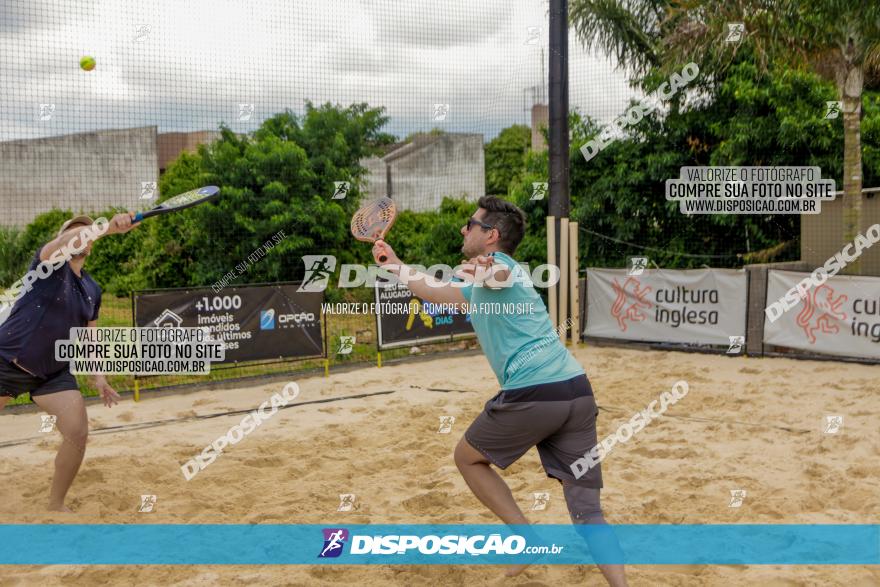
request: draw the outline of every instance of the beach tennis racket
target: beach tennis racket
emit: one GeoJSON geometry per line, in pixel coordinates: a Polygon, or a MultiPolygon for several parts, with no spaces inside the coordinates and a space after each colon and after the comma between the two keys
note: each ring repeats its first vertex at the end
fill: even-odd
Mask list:
{"type": "MultiPolygon", "coordinates": [[[[378,240],[382,240],[395,222],[397,214],[396,206],[393,200],[387,197],[382,197],[366,204],[355,213],[351,222],[351,231],[356,240],[373,243],[378,240]]],[[[379,261],[384,263],[387,259],[386,255],[379,256],[379,261]]]]}
{"type": "Polygon", "coordinates": [[[154,216],[173,212],[201,204],[215,198],[219,193],[219,188],[216,186],[206,186],[177,195],[159,204],[152,209],[144,212],[138,212],[133,219],[134,223],[140,222],[145,219],[154,216]]]}

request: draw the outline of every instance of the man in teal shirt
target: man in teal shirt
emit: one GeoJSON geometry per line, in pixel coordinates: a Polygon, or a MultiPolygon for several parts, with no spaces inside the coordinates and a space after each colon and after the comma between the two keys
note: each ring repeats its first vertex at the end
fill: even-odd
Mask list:
{"type": "MultiPolygon", "coordinates": [[[[378,240],[373,247],[373,256],[382,267],[396,274],[419,299],[437,304],[458,304],[471,314],[472,325],[501,387],[466,432],[456,448],[454,457],[458,469],[477,498],[508,525],[524,525],[529,523],[517,505],[507,484],[490,465],[505,469],[536,445],[546,473],[561,482],[572,521],[576,524],[604,524],[599,497],[602,481],[600,464],[593,467],[576,479],[570,465],[597,445],[596,420],[598,409],[588,380],[582,368],[559,339],[543,303],[525,270],[511,257],[524,236],[526,225],[525,215],[518,207],[494,196],[480,198],[477,210],[462,229],[464,255],[467,259],[465,282],[440,282],[403,264],[388,244],[378,240]]],[[[602,564],[598,566],[611,586],[627,585],[623,565],[602,564]]],[[[519,574],[527,565],[520,565],[509,570],[508,575],[519,574]]]]}
{"type": "Polygon", "coordinates": [[[487,255],[496,267],[508,274],[505,280],[507,287],[503,287],[497,273],[488,277],[486,286],[476,287],[471,283],[461,286],[461,292],[472,310],[472,322],[483,349],[504,391],[555,381],[564,381],[584,374],[584,370],[561,342],[559,333],[553,328],[542,300],[535,290],[525,269],[504,252],[497,251],[487,255]],[[514,309],[513,313],[498,312],[499,309],[514,309]]]}

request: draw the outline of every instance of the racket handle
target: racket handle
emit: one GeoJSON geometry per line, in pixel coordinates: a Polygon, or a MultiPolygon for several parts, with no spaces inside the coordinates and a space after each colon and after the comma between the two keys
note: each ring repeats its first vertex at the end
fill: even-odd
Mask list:
{"type": "Polygon", "coordinates": [[[383,263],[387,261],[387,257],[386,255],[383,255],[379,256],[379,260],[382,264],[383,263]]]}
{"type": "Polygon", "coordinates": [[[144,218],[141,212],[137,212],[132,221],[134,223],[136,223],[141,222],[144,218]]]}

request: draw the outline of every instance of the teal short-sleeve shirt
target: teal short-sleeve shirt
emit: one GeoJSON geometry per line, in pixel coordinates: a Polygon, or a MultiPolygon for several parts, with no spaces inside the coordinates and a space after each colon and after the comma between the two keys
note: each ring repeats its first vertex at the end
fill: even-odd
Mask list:
{"type": "Polygon", "coordinates": [[[503,390],[567,380],[585,372],[561,341],[557,332],[553,327],[542,299],[535,290],[528,272],[507,254],[497,251],[494,255],[495,263],[505,264],[511,271],[511,286],[494,289],[484,286],[469,284],[460,288],[469,305],[472,324],[485,354],[503,390]]]}

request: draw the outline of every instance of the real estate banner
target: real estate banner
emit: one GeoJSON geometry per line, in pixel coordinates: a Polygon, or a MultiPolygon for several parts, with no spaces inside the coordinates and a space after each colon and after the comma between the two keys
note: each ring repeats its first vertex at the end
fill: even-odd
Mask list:
{"type": "Polygon", "coordinates": [[[269,285],[228,287],[218,296],[209,288],[174,289],[135,293],[135,325],[141,327],[207,327],[212,335],[225,343],[225,363],[277,358],[302,358],[324,356],[323,329],[321,323],[321,307],[323,292],[298,291],[298,284],[273,284],[269,285]]]}

